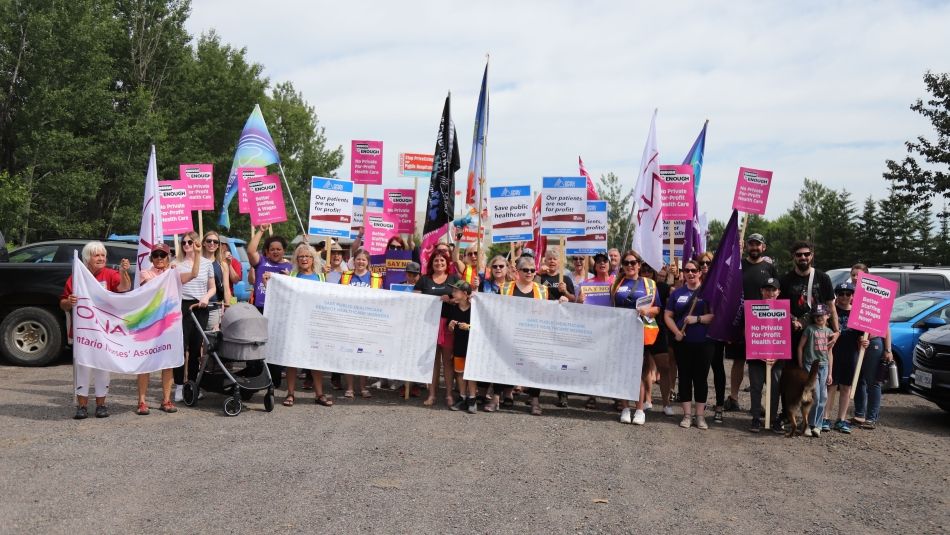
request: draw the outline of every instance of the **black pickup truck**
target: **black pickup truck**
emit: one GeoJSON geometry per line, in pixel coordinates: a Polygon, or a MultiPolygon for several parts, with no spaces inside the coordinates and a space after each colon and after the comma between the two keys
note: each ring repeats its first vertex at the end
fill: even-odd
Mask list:
{"type": "MultiPolygon", "coordinates": [[[[8,261],[0,261],[0,354],[11,363],[27,366],[43,366],[58,359],[66,342],[66,315],[58,305],[65,283],[71,272],[74,251],[81,253],[83,247],[90,239],[66,239],[35,243],[10,251],[8,261]]],[[[136,245],[122,242],[104,241],[107,251],[107,265],[116,269],[122,258],[128,258],[135,267],[136,245]]]]}

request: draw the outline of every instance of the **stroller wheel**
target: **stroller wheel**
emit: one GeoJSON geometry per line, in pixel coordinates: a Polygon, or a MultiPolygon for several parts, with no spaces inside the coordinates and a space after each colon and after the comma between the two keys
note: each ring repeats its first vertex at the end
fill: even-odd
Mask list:
{"type": "Polygon", "coordinates": [[[242,410],[242,403],[240,399],[236,396],[226,398],[224,405],[224,411],[226,415],[231,416],[237,416],[242,410]]]}
{"type": "Polygon", "coordinates": [[[270,392],[265,395],[264,400],[264,405],[265,411],[270,412],[274,410],[275,404],[275,398],[274,393],[270,392]]]}
{"type": "Polygon", "coordinates": [[[192,381],[188,381],[183,385],[183,389],[182,393],[184,402],[187,406],[192,407],[196,405],[198,398],[198,390],[196,384],[192,381]]]}

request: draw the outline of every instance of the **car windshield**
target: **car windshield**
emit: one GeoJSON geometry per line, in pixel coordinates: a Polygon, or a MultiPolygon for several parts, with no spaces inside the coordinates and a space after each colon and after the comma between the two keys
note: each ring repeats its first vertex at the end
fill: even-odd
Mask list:
{"type": "Polygon", "coordinates": [[[908,321],[922,312],[930,308],[943,300],[942,298],[909,294],[896,298],[890,320],[892,322],[904,322],[908,321]]]}

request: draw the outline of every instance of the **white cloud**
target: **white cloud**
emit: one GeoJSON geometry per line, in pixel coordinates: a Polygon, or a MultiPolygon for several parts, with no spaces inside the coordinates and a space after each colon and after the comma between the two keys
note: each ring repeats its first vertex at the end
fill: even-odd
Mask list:
{"type": "MultiPolygon", "coordinates": [[[[578,153],[594,177],[612,170],[632,186],[653,108],[658,108],[658,142],[664,162],[680,163],[706,119],[710,120],[700,204],[714,218],[727,219],[739,165],[774,170],[776,180],[766,216],[775,218],[791,206],[805,177],[817,179],[836,189],[849,189],[857,199],[885,194],[884,160],[903,156],[903,142],[921,134],[931,136],[930,124],[907,107],[925,94],[921,76],[927,70],[948,71],[950,4],[917,2],[702,2],[632,5],[620,2],[333,2],[275,1],[266,5],[245,0],[195,0],[189,26],[194,35],[214,28],[227,43],[248,49],[249,58],[264,65],[272,81],[290,80],[316,108],[330,143],[349,149],[350,139],[382,139],[385,143],[387,183],[407,184],[395,175],[398,152],[432,151],[444,95],[450,90],[466,168],[476,99],[486,51],[491,53],[490,81],[491,105],[488,158],[489,179],[494,183],[540,182],[540,176],[575,174],[578,153]]],[[[348,159],[339,174],[348,175],[348,159]]]]}

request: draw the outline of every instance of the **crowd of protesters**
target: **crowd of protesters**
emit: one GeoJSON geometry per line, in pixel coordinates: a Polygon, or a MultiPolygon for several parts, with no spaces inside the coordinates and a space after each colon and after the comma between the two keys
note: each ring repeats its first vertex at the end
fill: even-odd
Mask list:
{"type": "MultiPolygon", "coordinates": [[[[772,361],[748,359],[744,342],[723,343],[707,336],[715,308],[705,300],[701,290],[714,254],[703,251],[679,265],[651,267],[634,251],[611,250],[591,256],[570,256],[565,267],[558,251],[549,249],[538,259],[525,247],[513,245],[511,254],[484,258],[475,245],[465,249],[441,242],[424,260],[427,268],[421,270],[419,248],[397,236],[389,240],[388,249],[414,251],[406,269],[407,282],[416,292],[440,297],[442,306],[431,384],[404,386],[416,397],[426,388],[425,406],[436,406],[441,383],[447,408],[473,413],[515,408],[517,396],[526,396],[531,415],[542,415],[541,390],[513,385],[475,383],[464,379],[473,292],[588,304],[587,285],[609,286],[609,306],[634,310],[644,325],[644,352],[638,399],[612,401],[621,423],[644,425],[653,407],[655,385],[659,386],[660,417],[680,418],[679,427],[706,430],[710,371],[713,376],[712,414],[715,425],[724,422],[724,412],[741,412],[740,388],[748,369],[750,432],[761,432],[765,415],[763,395],[769,369],[772,385],[778,385],[785,367],[819,368],[814,404],[806,422],[805,435],[814,437],[831,430],[849,434],[854,426],[873,430],[880,415],[881,388],[876,369],[892,359],[890,336],[863,338],[863,333],[847,328],[857,273],[868,268],[856,263],[850,280],[834,288],[828,275],[814,267],[815,249],[805,241],[791,245],[793,268],[781,276],[767,255],[768,244],[762,234],[751,234],[744,242],[742,298],[790,301],[793,359],[772,361]],[[866,352],[854,397],[853,417],[849,419],[851,385],[861,348],[866,352]],[[726,361],[731,363],[727,390],[726,361]]],[[[265,228],[254,229],[248,248],[253,304],[263,312],[267,283],[276,273],[316,282],[382,289],[382,276],[370,270],[370,255],[355,242],[348,262],[343,259],[343,249],[338,243],[298,244],[287,261],[288,241],[279,236],[264,237],[265,228]]],[[[140,274],[143,283],[175,267],[183,284],[182,310],[192,309],[210,331],[220,323],[222,306],[208,309],[209,302],[231,303],[234,282],[241,279],[241,264],[231,258],[216,232],[208,232],[202,239],[195,233],[186,234],[177,261],[173,262],[167,245],[157,244],[151,251],[152,268],[140,274]]],[[[194,381],[201,355],[201,337],[192,322],[184,322],[185,366],[162,372],[162,411],[175,413],[185,379],[194,381]]],[[[313,390],[316,404],[332,407],[333,397],[325,392],[323,371],[270,366],[276,384],[286,377],[285,408],[294,406],[299,378],[304,390],[313,390]]],[[[77,419],[86,418],[89,392],[95,384],[97,417],[106,417],[109,373],[75,365],[77,419]]],[[[98,241],[85,246],[81,257],[94,276],[110,291],[121,292],[131,289],[126,260],[117,272],[105,266],[105,247],[98,241]]],[[[372,397],[367,377],[332,374],[329,385],[347,400],[372,397]]],[[[768,405],[774,432],[784,432],[778,388],[773,387],[768,405]]],[[[138,377],[138,415],[149,414],[147,401],[148,373],[138,377]]],[[[59,305],[68,313],[75,302],[69,277],[59,305]]],[[[556,392],[557,406],[569,406],[569,392],[556,392]]],[[[597,410],[597,398],[585,396],[584,408],[597,410]]],[[[400,386],[381,379],[376,385],[400,386]]]]}

